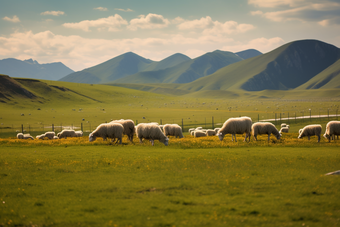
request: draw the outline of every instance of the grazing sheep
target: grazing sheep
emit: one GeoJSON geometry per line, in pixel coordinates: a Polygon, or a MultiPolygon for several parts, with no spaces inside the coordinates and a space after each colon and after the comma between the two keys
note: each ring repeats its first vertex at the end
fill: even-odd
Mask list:
{"type": "Polygon", "coordinates": [[[282,127],[279,132],[280,134],[284,133],[288,133],[289,132],[289,128],[287,127],[282,127]]]}
{"type": "Polygon", "coordinates": [[[299,133],[300,135],[303,129],[299,129],[299,133]]]}
{"type": "Polygon", "coordinates": [[[308,137],[308,140],[310,140],[310,136],[316,135],[318,138],[318,142],[320,142],[320,137],[322,129],[322,126],[318,124],[313,124],[315,125],[309,125],[305,126],[302,130],[302,132],[300,132],[298,138],[300,139],[306,136],[308,137]]]}
{"type": "Polygon", "coordinates": [[[287,123],[282,123],[281,126],[281,128],[284,127],[288,126],[285,124],[287,123]]]}
{"type": "Polygon", "coordinates": [[[69,130],[65,129],[63,130],[59,133],[57,135],[59,139],[64,138],[66,139],[68,137],[77,137],[77,135],[74,130],[69,130]]]}
{"type": "Polygon", "coordinates": [[[257,135],[260,134],[267,134],[268,136],[268,143],[270,140],[270,136],[271,134],[275,135],[278,140],[280,139],[281,135],[275,126],[275,125],[269,122],[257,122],[252,125],[252,131],[254,140],[258,141],[257,140],[257,135]]]}
{"type": "Polygon", "coordinates": [[[202,130],[204,128],[200,127],[198,127],[194,130],[202,130]]]}
{"type": "Polygon", "coordinates": [[[143,143],[142,139],[149,139],[152,144],[153,147],[154,145],[154,140],[158,140],[163,143],[167,146],[169,141],[168,137],[164,135],[164,134],[158,125],[154,124],[146,123],[142,123],[137,125],[136,130],[137,137],[139,138],[141,144],[142,143],[143,143]]]}
{"type": "Polygon", "coordinates": [[[59,139],[59,137],[58,136],[54,136],[53,139],[59,139]]]}
{"type": "Polygon", "coordinates": [[[217,135],[218,131],[222,128],[215,128],[214,130],[217,135]]]}
{"type": "MultiPolygon", "coordinates": [[[[129,119],[123,120],[125,119],[123,119],[119,120],[111,121],[111,123],[119,123],[123,125],[124,129],[123,134],[128,136],[128,138],[132,143],[133,141],[133,137],[135,133],[135,125],[133,121],[129,119]]],[[[158,126],[158,123],[157,124],[158,126]]]]}
{"type": "Polygon", "coordinates": [[[335,135],[340,135],[340,121],[331,121],[327,123],[326,128],[325,134],[323,136],[330,141],[331,139],[335,140],[335,135]]]}
{"type": "Polygon", "coordinates": [[[23,139],[24,135],[23,133],[18,133],[17,136],[18,139],[23,139]]]}
{"type": "Polygon", "coordinates": [[[165,136],[175,136],[177,139],[177,137],[182,138],[184,137],[182,133],[182,128],[177,124],[165,124],[163,129],[164,131],[165,136]]]}
{"type": "Polygon", "coordinates": [[[187,131],[190,133],[193,131],[195,131],[195,128],[191,128],[187,131]]]}
{"type": "Polygon", "coordinates": [[[49,139],[53,139],[55,135],[55,132],[53,131],[49,131],[51,132],[46,132],[44,135],[44,137],[47,137],[49,139]]]}
{"type": "Polygon", "coordinates": [[[79,131],[75,131],[75,132],[77,136],[78,137],[82,137],[83,135],[83,133],[80,129],[79,131]]]}
{"type": "Polygon", "coordinates": [[[38,135],[37,134],[36,139],[40,139],[43,140],[45,136],[45,134],[40,134],[42,135],[38,135]]]}
{"type": "Polygon", "coordinates": [[[24,134],[23,137],[23,139],[30,139],[34,140],[34,138],[29,134],[24,134]]]}
{"type": "Polygon", "coordinates": [[[195,130],[194,133],[194,137],[206,137],[207,136],[206,132],[199,130],[195,130]]]}
{"type": "Polygon", "coordinates": [[[104,123],[99,125],[89,136],[89,142],[95,141],[97,137],[102,137],[105,142],[106,140],[106,138],[110,138],[113,143],[117,137],[118,140],[116,141],[120,144],[122,143],[122,139],[124,128],[121,123],[115,123],[109,122],[111,123],[104,123]]]}
{"type": "Polygon", "coordinates": [[[221,142],[226,134],[231,134],[232,136],[232,142],[233,140],[233,135],[235,138],[235,142],[237,142],[236,138],[236,134],[241,134],[246,133],[244,141],[246,141],[247,137],[249,137],[249,141],[250,141],[250,137],[252,122],[251,118],[247,117],[241,117],[237,118],[230,118],[224,123],[222,127],[218,132],[217,136],[218,136],[221,142]]]}
{"type": "Polygon", "coordinates": [[[195,130],[194,130],[189,133],[191,134],[189,135],[194,136],[195,130]]]}
{"type": "Polygon", "coordinates": [[[215,130],[209,129],[205,132],[207,136],[215,136],[216,134],[215,130]]]}

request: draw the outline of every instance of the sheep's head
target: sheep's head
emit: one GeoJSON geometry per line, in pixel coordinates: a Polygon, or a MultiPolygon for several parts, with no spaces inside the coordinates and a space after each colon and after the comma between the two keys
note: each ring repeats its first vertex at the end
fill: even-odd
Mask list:
{"type": "Polygon", "coordinates": [[[93,136],[92,132],[90,135],[89,133],[89,142],[92,142],[96,140],[96,138],[97,137],[93,136]]]}
{"type": "Polygon", "coordinates": [[[165,146],[168,146],[169,139],[170,138],[166,137],[164,143],[165,146]]]}
{"type": "Polygon", "coordinates": [[[279,140],[282,136],[282,134],[280,133],[276,136],[277,140],[279,140]]]}
{"type": "Polygon", "coordinates": [[[325,133],[323,136],[324,138],[329,139],[330,137],[331,136],[325,133]]]}
{"type": "Polygon", "coordinates": [[[221,142],[223,140],[224,136],[222,133],[218,133],[217,135],[221,142]]]}

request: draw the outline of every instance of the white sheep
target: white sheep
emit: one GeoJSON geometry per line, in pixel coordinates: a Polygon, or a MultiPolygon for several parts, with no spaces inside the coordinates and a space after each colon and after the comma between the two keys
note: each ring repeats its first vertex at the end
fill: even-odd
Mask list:
{"type": "Polygon", "coordinates": [[[201,130],[195,130],[194,133],[194,137],[206,137],[207,136],[206,132],[205,132],[201,130]]]}
{"type": "Polygon", "coordinates": [[[222,128],[215,128],[214,130],[217,135],[218,131],[222,128]]]}
{"type": "Polygon", "coordinates": [[[268,143],[270,140],[270,136],[271,134],[275,135],[275,137],[279,140],[282,135],[279,132],[275,126],[275,125],[269,122],[257,122],[252,125],[252,131],[254,140],[258,141],[257,140],[257,135],[260,134],[267,134],[268,136],[268,143]]]}
{"type": "Polygon", "coordinates": [[[59,139],[59,137],[58,136],[54,136],[53,139],[59,139]]]}
{"type": "Polygon", "coordinates": [[[128,138],[132,143],[133,141],[133,137],[135,133],[135,125],[133,121],[129,119],[123,120],[125,119],[123,119],[119,120],[111,121],[111,123],[118,123],[122,124],[124,129],[123,134],[128,136],[128,138]]]}
{"type": "Polygon", "coordinates": [[[196,127],[198,128],[195,128],[195,130],[202,130],[204,128],[200,127],[196,127]]]}
{"type": "Polygon", "coordinates": [[[17,138],[19,139],[23,139],[24,135],[23,133],[17,133],[17,138]]]}
{"type": "Polygon", "coordinates": [[[195,130],[194,130],[189,133],[191,134],[189,135],[194,136],[195,130]]]}
{"type": "Polygon", "coordinates": [[[281,125],[281,129],[283,127],[285,127],[288,125],[286,123],[282,123],[281,125]]]}
{"type": "Polygon", "coordinates": [[[195,128],[189,128],[188,132],[191,133],[193,131],[195,131],[195,128]]]}
{"type": "Polygon", "coordinates": [[[226,134],[231,134],[232,136],[232,142],[233,140],[233,135],[235,138],[235,142],[237,142],[236,138],[236,134],[246,134],[244,140],[245,142],[248,136],[250,142],[250,137],[252,122],[251,118],[247,117],[240,117],[238,118],[230,118],[223,124],[222,128],[218,131],[217,135],[219,138],[221,142],[226,134]]]}
{"type": "Polygon", "coordinates": [[[63,130],[59,133],[57,135],[59,139],[64,138],[66,139],[68,137],[77,137],[77,135],[74,130],[69,130],[65,129],[63,130]]]}
{"type": "Polygon", "coordinates": [[[184,137],[182,133],[182,128],[177,124],[165,124],[163,128],[165,136],[175,136],[177,139],[177,137],[182,138],[184,137]]]}
{"type": "Polygon", "coordinates": [[[44,137],[47,137],[49,139],[53,139],[55,135],[55,132],[53,131],[48,131],[50,132],[46,132],[44,135],[44,137]]]}
{"type": "Polygon", "coordinates": [[[82,137],[83,135],[83,133],[80,129],[79,131],[75,131],[75,132],[77,136],[78,137],[82,137]]]}
{"type": "Polygon", "coordinates": [[[303,129],[299,129],[299,133],[300,135],[303,129]]]}
{"type": "Polygon", "coordinates": [[[322,129],[322,126],[319,124],[315,124],[313,125],[309,125],[305,126],[299,134],[298,138],[300,139],[306,136],[308,137],[308,140],[310,140],[310,136],[316,135],[318,138],[318,142],[320,142],[320,137],[322,129]]]}
{"type": "Polygon", "coordinates": [[[102,137],[105,142],[106,140],[106,138],[111,138],[113,143],[117,137],[117,142],[122,143],[122,139],[124,128],[122,124],[118,123],[114,123],[110,122],[111,123],[104,123],[99,125],[89,136],[89,141],[91,142],[95,140],[96,140],[97,137],[102,137]]]}
{"type": "Polygon", "coordinates": [[[215,136],[216,134],[215,130],[209,129],[207,130],[205,131],[207,132],[205,132],[207,136],[215,136]]]}
{"type": "Polygon", "coordinates": [[[154,140],[158,140],[163,143],[167,146],[169,141],[168,137],[164,135],[164,134],[159,126],[155,124],[145,123],[141,123],[137,125],[136,130],[137,137],[139,138],[141,144],[143,142],[142,139],[149,139],[152,144],[153,147],[154,145],[154,140]]]}
{"type": "Polygon", "coordinates": [[[331,121],[327,123],[326,128],[325,134],[323,136],[330,141],[331,139],[335,140],[335,135],[340,135],[340,121],[331,121]]]}
{"type": "Polygon", "coordinates": [[[289,128],[287,127],[282,127],[279,132],[280,134],[284,133],[288,133],[289,132],[289,128]]]}
{"type": "Polygon", "coordinates": [[[24,134],[23,137],[23,139],[30,139],[34,140],[34,138],[29,134],[24,134]]]}
{"type": "Polygon", "coordinates": [[[36,139],[40,139],[43,140],[45,136],[45,134],[40,134],[42,135],[38,135],[37,134],[36,139]]]}

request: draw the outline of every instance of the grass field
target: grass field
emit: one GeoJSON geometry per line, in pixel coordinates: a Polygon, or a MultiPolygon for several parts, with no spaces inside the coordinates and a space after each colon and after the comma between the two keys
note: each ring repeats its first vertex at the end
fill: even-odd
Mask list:
{"type": "Polygon", "coordinates": [[[316,138],[297,140],[297,134],[289,133],[280,142],[273,139],[268,143],[265,136],[260,136],[258,142],[245,143],[239,135],[237,143],[231,142],[228,136],[221,143],[217,137],[171,139],[168,148],[156,141],[154,148],[147,142],[130,144],[125,137],[121,146],[99,139],[93,143],[89,143],[86,137],[51,141],[23,141],[12,138],[0,140],[0,225],[7,226],[336,226],[340,225],[340,197],[339,190],[340,182],[338,176],[327,176],[323,174],[340,169],[339,141],[329,143],[324,140],[318,145],[316,138]]]}

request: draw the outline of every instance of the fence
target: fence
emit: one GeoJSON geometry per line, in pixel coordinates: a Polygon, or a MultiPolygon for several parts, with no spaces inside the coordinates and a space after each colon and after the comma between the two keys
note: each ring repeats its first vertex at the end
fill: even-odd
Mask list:
{"type": "MultiPolygon", "coordinates": [[[[47,131],[52,131],[59,132],[64,129],[68,129],[81,130],[86,135],[93,131],[97,126],[104,122],[90,122],[82,122],[78,124],[67,124],[63,125],[63,123],[55,124],[54,123],[48,124],[31,125],[29,124],[13,125],[15,124],[8,125],[1,123],[0,127],[0,131],[1,137],[5,137],[16,136],[16,133],[20,132],[32,134],[34,136],[43,133],[47,131]]],[[[272,122],[276,125],[279,125],[283,122],[290,124],[299,123],[307,123],[314,122],[316,123],[322,119],[330,121],[331,120],[338,120],[338,110],[333,111],[333,113],[329,110],[325,113],[316,115],[312,115],[312,111],[310,109],[306,115],[304,111],[291,113],[290,112],[274,113],[271,114],[272,118],[262,119],[265,114],[261,113],[261,120],[260,118],[260,114],[255,115],[251,115],[253,122],[264,121],[268,121],[272,122]]],[[[171,123],[171,124],[176,123],[182,127],[183,132],[187,132],[189,128],[195,128],[200,126],[207,129],[210,128],[221,127],[225,120],[227,120],[229,117],[215,119],[213,115],[212,117],[199,118],[198,120],[192,119],[183,119],[171,120],[167,119],[165,120],[161,119],[157,120],[153,119],[146,119],[134,120],[135,124],[141,123],[156,122],[161,125],[171,123]]],[[[240,115],[233,117],[239,117],[240,115]]],[[[245,116],[245,114],[241,116],[245,116]]]]}

